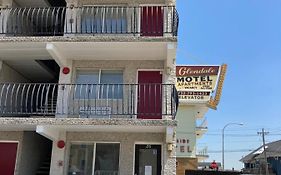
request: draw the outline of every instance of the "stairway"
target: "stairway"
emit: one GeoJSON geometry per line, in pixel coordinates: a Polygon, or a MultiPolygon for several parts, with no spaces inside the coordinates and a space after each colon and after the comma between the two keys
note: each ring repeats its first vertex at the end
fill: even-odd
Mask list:
{"type": "Polygon", "coordinates": [[[41,164],[36,173],[36,175],[49,175],[50,170],[50,166],[51,160],[49,157],[48,159],[44,160],[41,164]]]}
{"type": "Polygon", "coordinates": [[[47,104],[43,104],[42,106],[37,107],[35,113],[38,113],[36,114],[47,116],[51,116],[55,115],[56,111],[57,101],[57,95],[55,98],[49,99],[48,98],[47,104]]]}

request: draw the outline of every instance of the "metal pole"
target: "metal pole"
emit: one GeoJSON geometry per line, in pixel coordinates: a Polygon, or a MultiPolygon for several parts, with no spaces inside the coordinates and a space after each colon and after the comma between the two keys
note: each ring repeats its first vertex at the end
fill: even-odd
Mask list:
{"type": "Polygon", "coordinates": [[[264,129],[263,127],[262,132],[259,132],[257,133],[262,135],[263,143],[263,150],[265,162],[265,165],[266,175],[269,175],[268,166],[267,157],[266,153],[265,140],[265,134],[268,134],[268,132],[265,132],[264,129]]]}
{"type": "Polygon", "coordinates": [[[244,124],[242,123],[229,123],[225,125],[222,130],[222,170],[224,170],[224,164],[225,166],[224,159],[224,132],[227,126],[232,125],[238,125],[242,126],[244,124]]]}
{"type": "Polygon", "coordinates": [[[224,171],[224,131],[225,127],[224,126],[222,133],[222,168],[224,171]]]}

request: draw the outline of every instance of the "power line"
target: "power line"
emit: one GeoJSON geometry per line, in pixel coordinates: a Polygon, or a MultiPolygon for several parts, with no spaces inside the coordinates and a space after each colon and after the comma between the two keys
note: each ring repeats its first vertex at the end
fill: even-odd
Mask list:
{"type": "MultiPolygon", "coordinates": [[[[235,150],[226,150],[223,152],[229,152],[233,153],[238,152],[251,152],[255,150],[253,149],[237,149],[235,150]]],[[[220,150],[208,150],[208,153],[222,153],[222,151],[220,150]]]]}

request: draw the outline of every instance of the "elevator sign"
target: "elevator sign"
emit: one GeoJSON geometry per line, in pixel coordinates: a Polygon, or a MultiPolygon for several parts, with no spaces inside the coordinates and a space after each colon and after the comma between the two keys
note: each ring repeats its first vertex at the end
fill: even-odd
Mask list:
{"type": "Polygon", "coordinates": [[[178,91],[179,99],[183,101],[190,102],[188,101],[201,102],[206,102],[210,100],[211,95],[214,91],[216,87],[218,80],[220,70],[220,66],[177,66],[176,69],[176,73],[177,79],[176,86],[178,91]]]}

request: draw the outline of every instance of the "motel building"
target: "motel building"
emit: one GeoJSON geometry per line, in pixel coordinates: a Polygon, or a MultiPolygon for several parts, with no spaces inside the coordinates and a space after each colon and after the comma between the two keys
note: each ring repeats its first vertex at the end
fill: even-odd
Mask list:
{"type": "Polygon", "coordinates": [[[198,170],[198,163],[207,159],[208,157],[207,147],[197,150],[197,140],[201,138],[208,130],[207,121],[204,117],[209,109],[216,109],[219,102],[222,91],[223,84],[227,66],[225,65],[218,66],[214,65],[206,65],[208,66],[200,65],[178,65],[176,68],[176,72],[177,80],[176,85],[179,97],[179,105],[176,118],[177,118],[178,123],[176,131],[176,143],[177,175],[185,175],[185,170],[198,170]]]}
{"type": "Polygon", "coordinates": [[[175,132],[177,123],[175,118],[178,104],[178,95],[175,88],[176,70],[175,61],[177,44],[178,14],[175,7],[175,0],[0,0],[0,175],[7,175],[176,175],[176,144],[175,132]]]}

